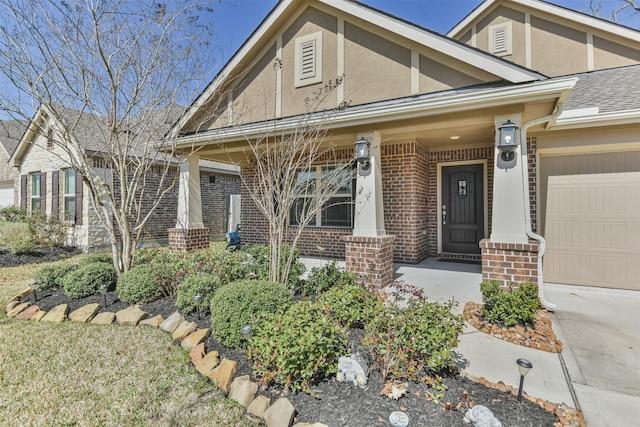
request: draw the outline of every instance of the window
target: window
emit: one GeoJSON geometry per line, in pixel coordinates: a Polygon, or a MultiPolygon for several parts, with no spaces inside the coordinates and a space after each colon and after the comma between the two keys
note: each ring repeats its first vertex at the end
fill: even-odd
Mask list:
{"type": "Polygon", "coordinates": [[[295,87],[301,87],[322,82],[322,32],[318,32],[295,39],[295,87]]]}
{"type": "Polygon", "coordinates": [[[30,174],[31,182],[31,192],[30,196],[31,200],[31,212],[41,209],[41,196],[40,198],[41,190],[41,174],[39,172],[30,174]]]}
{"type": "Polygon", "coordinates": [[[70,169],[65,169],[63,172],[64,176],[63,193],[63,217],[65,222],[71,223],[75,223],[76,215],[76,175],[74,170],[70,169]]]}
{"type": "Polygon", "coordinates": [[[337,183],[339,187],[335,195],[322,205],[320,212],[313,213],[314,217],[308,225],[319,227],[353,227],[353,183],[351,170],[342,168],[317,166],[315,169],[300,171],[297,177],[299,185],[298,190],[299,195],[290,210],[290,225],[297,225],[304,214],[311,209],[317,209],[318,192],[329,183],[337,183]]]}
{"type": "Polygon", "coordinates": [[[502,24],[493,25],[489,27],[489,48],[491,53],[498,56],[512,55],[512,25],[510,21],[502,24]]]}

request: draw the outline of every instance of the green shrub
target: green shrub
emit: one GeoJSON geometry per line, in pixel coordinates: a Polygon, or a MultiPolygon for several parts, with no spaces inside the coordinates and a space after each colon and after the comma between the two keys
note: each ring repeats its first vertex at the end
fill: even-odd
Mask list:
{"type": "Polygon", "coordinates": [[[497,281],[486,281],[481,284],[481,291],[484,304],[482,310],[482,314],[485,320],[492,323],[502,324],[506,326],[514,326],[518,324],[532,324],[537,313],[541,306],[539,298],[537,285],[531,282],[517,286],[509,285],[508,289],[503,289],[497,281]]]}
{"type": "Polygon", "coordinates": [[[198,306],[193,300],[193,296],[200,295],[202,298],[199,304],[201,312],[208,312],[213,296],[221,285],[221,281],[219,276],[211,274],[198,274],[191,276],[187,276],[178,286],[176,305],[179,309],[186,313],[191,313],[196,311],[198,306]]]}
{"type": "MultiPolygon", "coordinates": [[[[162,296],[162,291],[158,285],[156,280],[156,276],[149,265],[139,265],[133,267],[127,272],[120,275],[117,280],[116,292],[121,300],[127,303],[134,304],[139,304],[156,300],[162,296]]],[[[102,263],[96,263],[95,265],[106,265],[102,263]]]]}
{"type": "Polygon", "coordinates": [[[427,301],[422,294],[411,290],[412,297],[408,299],[405,306],[401,307],[401,300],[390,302],[365,326],[365,335],[363,342],[373,362],[382,374],[385,381],[389,375],[396,379],[417,379],[428,373],[438,372],[451,367],[456,363],[453,351],[458,342],[458,338],[464,323],[462,317],[451,312],[456,303],[452,301],[443,305],[427,301]]]}
{"type": "Polygon", "coordinates": [[[303,390],[310,393],[310,387],[314,382],[337,372],[338,358],[348,353],[347,329],[334,321],[323,305],[306,301],[302,301],[290,307],[285,313],[265,313],[255,324],[248,351],[248,357],[254,361],[254,373],[266,383],[275,382],[292,391],[303,390]]]}
{"type": "Polygon", "coordinates": [[[29,224],[17,222],[14,223],[10,222],[3,224],[0,228],[0,246],[7,247],[15,254],[25,254],[35,249],[36,243],[29,229],[29,224]]]}
{"type": "Polygon", "coordinates": [[[56,290],[63,287],[63,280],[66,275],[77,269],[78,266],[74,264],[51,264],[43,267],[36,271],[34,278],[38,290],[56,290]]]}
{"type": "Polygon", "coordinates": [[[28,218],[27,224],[37,246],[63,246],[66,239],[66,232],[62,223],[56,219],[48,216],[42,210],[34,210],[28,218]]]}
{"type": "MultiPolygon", "coordinates": [[[[247,274],[255,276],[258,280],[269,280],[270,258],[270,247],[266,245],[250,245],[243,247],[243,251],[249,255],[249,262],[247,274]]],[[[305,271],[305,266],[299,260],[300,255],[297,249],[294,252],[293,260],[289,272],[289,274],[285,282],[291,289],[295,289],[299,287],[300,277],[305,271]]],[[[282,248],[282,258],[283,262],[287,260],[291,250],[291,246],[285,245],[282,248]]],[[[281,266],[281,273],[283,270],[284,266],[281,266]]]]}
{"type": "Polygon", "coordinates": [[[285,309],[292,304],[292,298],[290,292],[282,286],[276,283],[265,281],[244,280],[231,283],[218,289],[211,301],[210,307],[212,327],[212,335],[223,344],[234,349],[242,348],[247,344],[239,332],[243,325],[254,324],[256,315],[265,312],[274,312],[285,309]]]}
{"type": "Polygon", "coordinates": [[[352,284],[349,284],[338,287],[334,287],[325,293],[319,296],[317,301],[321,304],[326,305],[334,318],[338,320],[347,327],[362,327],[376,316],[376,315],[382,308],[382,302],[372,293],[362,286],[352,284]]]}
{"type": "Polygon", "coordinates": [[[199,272],[217,275],[220,279],[222,286],[245,278],[249,262],[249,255],[241,251],[227,251],[218,249],[207,249],[190,252],[187,264],[189,266],[187,274],[192,275],[199,272]]]}
{"type": "Polygon", "coordinates": [[[28,214],[26,209],[15,206],[8,206],[0,209],[0,220],[4,221],[13,222],[27,222],[28,218],[28,214]]]}
{"type": "Polygon", "coordinates": [[[177,291],[177,287],[180,282],[188,273],[188,265],[187,258],[188,254],[171,252],[168,248],[155,249],[148,265],[153,273],[156,284],[162,295],[171,298],[175,298],[177,291]]]}
{"type": "Polygon", "coordinates": [[[117,274],[113,266],[102,263],[95,263],[76,269],[63,277],[62,281],[65,292],[70,298],[75,299],[83,298],[96,293],[102,285],[107,285],[110,289],[116,284],[117,274]]]}
{"type": "Polygon", "coordinates": [[[113,259],[111,253],[94,253],[96,254],[91,254],[81,259],[78,263],[80,267],[94,263],[105,263],[113,265],[113,259]]]}
{"type": "Polygon", "coordinates": [[[313,267],[306,281],[301,280],[295,289],[296,293],[307,296],[322,293],[334,287],[339,287],[356,284],[356,275],[346,272],[343,268],[339,267],[336,261],[333,261],[320,267],[313,267]]]}

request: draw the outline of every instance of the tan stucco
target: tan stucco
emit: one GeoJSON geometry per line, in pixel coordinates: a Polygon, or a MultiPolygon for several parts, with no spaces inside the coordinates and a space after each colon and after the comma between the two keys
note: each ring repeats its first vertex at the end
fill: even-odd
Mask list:
{"type": "Polygon", "coordinates": [[[548,75],[555,76],[587,71],[587,58],[586,33],[547,21],[533,16],[531,20],[532,25],[531,32],[532,68],[548,75]]]}
{"type": "Polygon", "coordinates": [[[460,87],[469,86],[483,83],[483,81],[459,71],[461,67],[457,67],[453,64],[449,65],[434,60],[426,56],[420,55],[419,66],[420,73],[419,86],[420,93],[428,93],[460,87]]]}
{"type": "Polygon", "coordinates": [[[498,24],[502,24],[508,22],[512,22],[512,54],[503,56],[507,60],[520,64],[524,64],[526,59],[525,56],[525,30],[524,21],[525,17],[524,13],[507,7],[502,6],[497,8],[480,22],[477,27],[476,42],[476,46],[482,50],[489,52],[489,42],[490,34],[489,27],[498,24]]]}
{"type": "Polygon", "coordinates": [[[640,63],[640,49],[630,47],[600,37],[594,36],[593,39],[594,61],[595,69],[602,69],[630,65],[640,63]]]}

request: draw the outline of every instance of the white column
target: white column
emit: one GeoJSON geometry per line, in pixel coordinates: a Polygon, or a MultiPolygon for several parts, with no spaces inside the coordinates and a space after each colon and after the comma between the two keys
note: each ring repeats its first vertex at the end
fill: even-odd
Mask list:
{"type": "Polygon", "coordinates": [[[371,132],[373,133],[357,134],[357,140],[362,137],[367,138],[370,143],[370,152],[371,156],[370,165],[367,170],[363,170],[359,164],[358,168],[356,186],[355,215],[354,221],[353,236],[376,237],[385,236],[386,232],[384,222],[384,214],[381,172],[380,150],[381,138],[379,132],[371,132]]]}
{"type": "Polygon", "coordinates": [[[176,228],[185,229],[195,229],[204,228],[202,217],[201,190],[200,185],[199,155],[195,154],[191,154],[181,160],[180,168],[178,202],[178,207],[176,228]]]}
{"type": "Polygon", "coordinates": [[[510,161],[504,161],[501,157],[501,152],[497,147],[497,143],[500,136],[499,127],[508,120],[521,127],[521,115],[516,115],[494,117],[496,130],[493,193],[492,216],[492,232],[490,238],[491,242],[516,243],[528,243],[529,240],[526,231],[525,198],[529,198],[529,190],[528,183],[523,181],[523,168],[527,167],[527,154],[520,151],[522,146],[518,145],[514,159],[510,161]]]}

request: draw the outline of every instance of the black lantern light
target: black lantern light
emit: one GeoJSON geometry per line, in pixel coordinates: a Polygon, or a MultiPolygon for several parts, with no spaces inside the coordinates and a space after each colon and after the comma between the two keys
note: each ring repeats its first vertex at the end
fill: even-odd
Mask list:
{"type": "Polygon", "coordinates": [[[360,165],[361,170],[368,170],[370,166],[370,142],[366,138],[362,137],[356,141],[355,146],[355,156],[356,160],[360,165]]]}
{"type": "Polygon", "coordinates": [[[518,135],[519,127],[514,123],[509,120],[498,127],[499,133],[498,148],[501,152],[501,157],[503,161],[512,161],[515,157],[515,152],[518,145],[518,135]]]}

